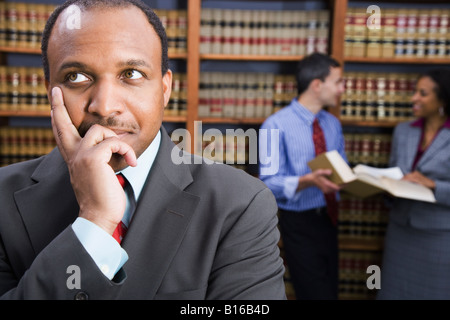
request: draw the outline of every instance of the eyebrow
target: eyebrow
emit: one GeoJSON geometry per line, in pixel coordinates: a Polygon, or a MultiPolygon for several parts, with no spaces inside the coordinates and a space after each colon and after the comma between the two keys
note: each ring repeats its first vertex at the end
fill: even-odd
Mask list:
{"type": "MultiPolygon", "coordinates": [[[[122,62],[117,63],[117,67],[144,67],[151,68],[144,60],[138,59],[129,59],[129,60],[122,62]]],[[[60,67],[60,71],[62,71],[66,69],[74,68],[79,69],[88,69],[88,67],[86,64],[79,62],[66,62],[60,67]]]]}
{"type": "Polygon", "coordinates": [[[130,59],[124,62],[119,62],[117,65],[117,67],[144,67],[151,68],[151,66],[147,64],[147,62],[143,60],[139,59],[130,59]]]}
{"type": "Polygon", "coordinates": [[[65,62],[67,63],[62,64],[60,68],[60,71],[67,69],[73,68],[80,69],[87,69],[87,65],[84,64],[79,62],[65,62]]]}

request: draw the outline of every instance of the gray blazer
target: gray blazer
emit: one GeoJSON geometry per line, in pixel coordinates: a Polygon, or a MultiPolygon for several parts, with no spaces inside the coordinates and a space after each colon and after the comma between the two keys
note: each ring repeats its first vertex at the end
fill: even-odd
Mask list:
{"type": "MultiPolygon", "coordinates": [[[[393,209],[391,210],[390,219],[404,225],[410,223],[413,227],[423,229],[439,229],[450,230],[450,129],[443,128],[422,156],[415,169],[436,182],[435,196],[437,201],[437,204],[401,199],[395,199],[393,209]]],[[[404,174],[411,172],[412,165],[416,154],[421,135],[421,128],[411,126],[411,122],[405,122],[398,125],[394,131],[390,161],[390,166],[399,166],[404,174]]]]}
{"type": "Polygon", "coordinates": [[[111,282],[102,273],[78,240],[70,225],[78,215],[79,208],[72,189],[66,165],[56,147],[49,155],[38,159],[13,165],[0,169],[0,295],[5,299],[73,299],[77,297],[96,299],[285,299],[285,289],[283,281],[284,267],[278,251],[277,206],[273,195],[262,182],[241,171],[222,164],[208,165],[204,164],[174,165],[170,157],[174,145],[163,128],[161,146],[141,195],[127,235],[122,244],[130,258],[111,282]],[[78,265],[81,276],[81,289],[69,289],[67,285],[70,274],[67,270],[70,265],[78,265]]]}

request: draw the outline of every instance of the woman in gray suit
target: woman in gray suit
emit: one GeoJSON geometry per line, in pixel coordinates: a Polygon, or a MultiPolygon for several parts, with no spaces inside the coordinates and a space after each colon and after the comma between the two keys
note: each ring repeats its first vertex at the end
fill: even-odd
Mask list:
{"type": "Polygon", "coordinates": [[[417,83],[415,93],[412,98],[414,116],[416,120],[399,124],[394,131],[390,162],[390,166],[399,166],[405,175],[404,179],[427,186],[433,190],[436,198],[436,203],[431,203],[395,198],[390,213],[390,219],[385,240],[384,254],[381,269],[381,288],[377,299],[450,299],[450,117],[450,70],[440,69],[430,71],[420,76],[417,83]]]}

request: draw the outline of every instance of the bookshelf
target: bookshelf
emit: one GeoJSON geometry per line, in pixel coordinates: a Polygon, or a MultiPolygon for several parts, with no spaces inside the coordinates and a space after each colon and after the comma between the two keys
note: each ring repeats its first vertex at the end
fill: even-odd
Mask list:
{"type": "MultiPolygon", "coordinates": [[[[378,72],[397,77],[401,74],[419,74],[429,68],[450,65],[450,54],[447,35],[447,46],[444,50],[442,40],[448,33],[448,23],[443,23],[447,28],[439,28],[440,20],[446,20],[450,11],[450,4],[446,1],[407,1],[397,0],[390,2],[372,2],[352,0],[343,0],[336,9],[342,12],[341,26],[333,25],[341,31],[342,37],[338,43],[341,61],[344,66],[344,75],[355,72],[372,73],[378,72]],[[379,32],[371,32],[364,26],[350,34],[348,27],[348,13],[358,14],[364,24],[368,16],[365,9],[374,4],[381,8],[382,20],[382,38],[379,32]],[[357,43],[357,49],[354,53],[348,46],[349,37],[351,43],[357,43]],[[393,25],[386,27],[388,17],[395,18],[393,25]],[[367,32],[362,41],[357,37],[361,31],[367,32]],[[435,20],[434,29],[430,17],[434,15],[435,20]],[[404,29],[399,22],[402,18],[405,23],[404,29]],[[394,37],[388,32],[399,32],[394,37]],[[375,39],[380,40],[377,48],[375,39]],[[437,49],[440,42],[440,51],[437,49]]],[[[364,281],[367,277],[365,265],[375,264],[381,266],[384,235],[389,216],[382,199],[371,199],[363,204],[355,198],[344,196],[341,203],[342,218],[339,233],[340,263],[339,277],[340,281],[340,299],[374,299],[375,293],[366,288],[364,281]],[[372,201],[372,207],[366,206],[372,201]]],[[[373,136],[382,133],[388,136],[392,134],[392,130],[399,122],[406,121],[406,118],[384,118],[373,120],[353,120],[345,119],[345,101],[341,100],[341,109],[339,115],[346,135],[373,136]]],[[[387,101],[383,97],[374,104],[386,107],[387,101]]],[[[404,99],[397,97],[392,105],[404,99]]],[[[356,152],[356,157],[362,153],[356,152]]]]}
{"type": "MultiPolygon", "coordinates": [[[[346,55],[346,20],[349,8],[366,7],[373,4],[366,1],[346,0],[300,1],[286,0],[282,1],[266,0],[263,5],[257,1],[246,1],[194,0],[182,1],[172,0],[168,6],[186,11],[187,23],[186,47],[185,51],[175,50],[168,51],[170,60],[182,65],[186,76],[187,89],[186,96],[186,112],[182,115],[164,115],[164,122],[176,127],[184,126],[191,135],[195,137],[195,121],[201,120],[205,125],[216,126],[250,126],[257,127],[264,122],[265,117],[256,116],[250,117],[224,116],[216,117],[199,115],[199,108],[201,97],[201,75],[212,65],[227,70],[229,63],[257,65],[256,70],[262,65],[288,65],[300,60],[304,55],[297,52],[293,54],[256,54],[252,52],[245,54],[203,53],[202,48],[202,14],[206,8],[236,9],[245,11],[249,8],[257,10],[269,10],[276,5],[286,4],[286,8],[278,7],[273,11],[290,10],[301,2],[304,10],[311,10],[311,4],[316,2],[329,11],[329,26],[327,44],[327,52],[337,60],[344,67],[344,71],[357,72],[364,72],[368,69],[372,72],[378,68],[386,72],[393,72],[400,68],[399,72],[420,70],[429,66],[450,65],[450,54],[443,57],[380,57],[350,56],[346,55]]],[[[402,120],[398,119],[373,120],[359,119],[343,119],[341,104],[329,111],[340,119],[345,130],[350,130],[350,134],[376,134],[381,133],[389,135],[394,127],[402,120]]],[[[340,238],[339,247],[343,251],[381,252],[382,248],[382,234],[377,237],[358,234],[360,230],[353,235],[340,238]]],[[[406,1],[396,0],[391,2],[378,2],[383,11],[385,6],[390,9],[407,8],[432,8],[435,4],[450,11],[449,1],[406,1]]],[[[31,118],[45,121],[49,116],[49,111],[15,110],[0,110],[0,124],[8,127],[12,118],[31,118]]],[[[38,56],[41,50],[35,48],[23,48],[0,45],[0,66],[8,65],[8,55],[16,54],[38,56]]],[[[143,0],[155,9],[164,1],[153,0],[143,0]]],[[[350,216],[355,213],[352,209],[344,208],[350,216]]],[[[195,141],[192,139],[189,151],[193,151],[195,141]]],[[[382,209],[377,209],[377,216],[383,216],[382,209]]],[[[9,2],[22,2],[0,0],[0,5],[9,2]]],[[[40,3],[40,0],[31,1],[23,0],[28,3],[40,3]]],[[[353,297],[347,292],[344,297],[353,297]]],[[[50,2],[59,4],[56,0],[50,2]]]]}

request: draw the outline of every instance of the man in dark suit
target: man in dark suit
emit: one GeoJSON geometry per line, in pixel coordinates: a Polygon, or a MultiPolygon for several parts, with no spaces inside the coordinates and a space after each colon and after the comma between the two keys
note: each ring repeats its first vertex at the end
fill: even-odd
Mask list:
{"type": "Polygon", "coordinates": [[[168,103],[171,91],[172,74],[168,67],[166,35],[160,21],[153,12],[140,2],[125,0],[73,0],[54,11],[45,28],[42,47],[48,94],[52,105],[52,126],[58,147],[46,156],[0,169],[0,296],[7,299],[284,299],[283,266],[277,245],[279,238],[276,215],[277,207],[273,196],[263,183],[245,173],[222,164],[200,165],[187,154],[185,163],[177,165],[170,159],[174,145],[162,126],[163,109],[168,103]]]}

